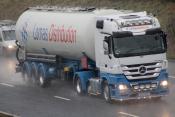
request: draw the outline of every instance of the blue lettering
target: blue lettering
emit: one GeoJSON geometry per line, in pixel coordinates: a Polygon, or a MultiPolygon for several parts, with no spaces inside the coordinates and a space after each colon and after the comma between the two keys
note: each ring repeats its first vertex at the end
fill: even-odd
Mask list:
{"type": "Polygon", "coordinates": [[[37,27],[35,25],[33,32],[33,36],[34,40],[39,40],[48,41],[48,29],[47,28],[37,27]]]}

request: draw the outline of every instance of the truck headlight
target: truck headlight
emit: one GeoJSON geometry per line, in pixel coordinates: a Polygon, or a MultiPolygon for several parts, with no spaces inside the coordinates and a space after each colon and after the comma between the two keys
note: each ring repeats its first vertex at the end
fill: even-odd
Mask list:
{"type": "Polygon", "coordinates": [[[12,45],[8,45],[8,48],[11,49],[14,47],[12,45]]]}
{"type": "Polygon", "coordinates": [[[167,87],[168,85],[168,81],[166,80],[164,80],[160,82],[160,85],[163,87],[167,87]]]}
{"type": "Polygon", "coordinates": [[[118,84],[118,89],[121,91],[127,90],[128,89],[127,85],[121,84],[119,86],[118,84]]]}

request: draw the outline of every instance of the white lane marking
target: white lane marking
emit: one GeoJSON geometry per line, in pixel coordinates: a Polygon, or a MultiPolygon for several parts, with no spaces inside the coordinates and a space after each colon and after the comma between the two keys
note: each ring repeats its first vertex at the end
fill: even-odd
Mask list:
{"type": "Polygon", "coordinates": [[[169,78],[175,79],[175,76],[169,76],[169,78]]]}
{"type": "Polygon", "coordinates": [[[139,116],[127,113],[123,112],[119,112],[119,114],[124,115],[126,115],[132,117],[139,117],[139,116]]]}
{"type": "Polygon", "coordinates": [[[70,99],[58,96],[54,96],[54,98],[60,99],[68,101],[72,100],[70,99]]]}
{"type": "Polygon", "coordinates": [[[12,87],[12,88],[16,86],[10,84],[4,83],[0,83],[0,85],[7,86],[8,87],[12,87]]]}

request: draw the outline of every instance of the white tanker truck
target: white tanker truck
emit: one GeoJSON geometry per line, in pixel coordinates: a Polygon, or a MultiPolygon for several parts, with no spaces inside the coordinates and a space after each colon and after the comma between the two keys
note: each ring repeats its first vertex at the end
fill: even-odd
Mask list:
{"type": "Polygon", "coordinates": [[[16,72],[21,72],[24,78],[33,79],[42,87],[46,87],[50,84],[52,79],[60,77],[72,78],[76,90],[78,94],[88,93],[94,95],[103,95],[106,101],[117,100],[139,99],[144,98],[160,97],[168,94],[168,78],[166,52],[167,48],[166,39],[166,34],[161,29],[157,18],[144,12],[138,12],[110,9],[97,9],[93,8],[81,9],[71,9],[45,8],[38,7],[34,8],[30,8],[23,13],[18,20],[16,26],[16,33],[18,49],[17,52],[17,59],[19,60],[19,64],[16,68],[16,72]],[[19,56],[21,51],[23,57],[19,56]]]}

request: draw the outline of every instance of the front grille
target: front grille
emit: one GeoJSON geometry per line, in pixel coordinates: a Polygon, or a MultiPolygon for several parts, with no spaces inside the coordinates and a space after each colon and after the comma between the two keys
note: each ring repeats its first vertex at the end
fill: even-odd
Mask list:
{"type": "Polygon", "coordinates": [[[141,79],[145,79],[150,78],[148,79],[158,77],[162,68],[162,63],[160,62],[155,62],[153,63],[138,64],[130,65],[126,65],[122,66],[122,69],[124,74],[127,78],[129,80],[141,79]],[[143,74],[140,70],[141,67],[144,67],[145,68],[145,72],[143,74]]]}

